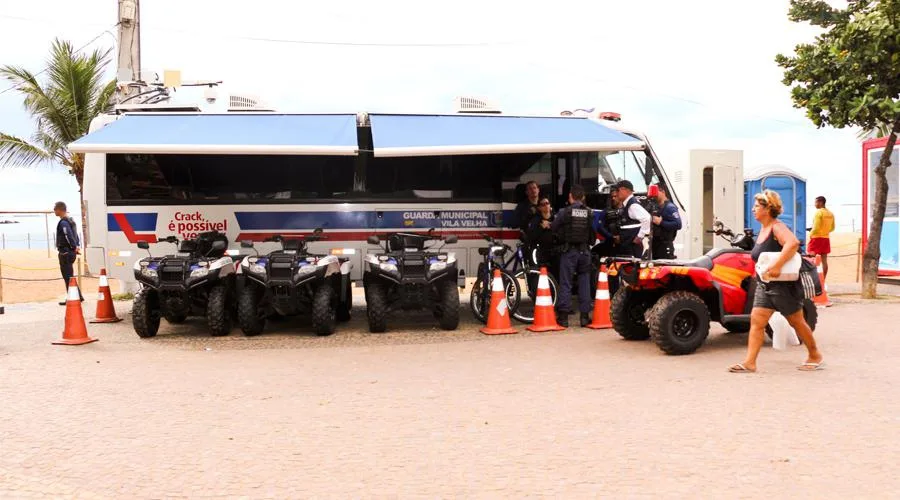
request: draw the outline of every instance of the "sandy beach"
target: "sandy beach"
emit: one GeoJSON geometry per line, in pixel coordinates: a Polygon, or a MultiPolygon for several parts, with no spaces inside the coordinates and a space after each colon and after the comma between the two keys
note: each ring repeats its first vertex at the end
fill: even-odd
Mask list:
{"type": "MultiPolygon", "coordinates": [[[[2,297],[0,303],[7,304],[61,300],[65,297],[65,289],[58,266],[57,256],[53,254],[48,258],[46,249],[41,250],[0,250],[0,273],[2,273],[2,297]],[[40,281],[16,281],[18,280],[42,280],[40,281]]],[[[98,290],[99,284],[97,278],[81,278],[82,293],[95,295],[98,290]]],[[[112,293],[120,293],[120,283],[116,280],[110,279],[110,286],[112,293]]],[[[76,275],[78,270],[78,261],[75,265],[76,275]]],[[[91,271],[99,273],[99,269],[91,271]]]]}

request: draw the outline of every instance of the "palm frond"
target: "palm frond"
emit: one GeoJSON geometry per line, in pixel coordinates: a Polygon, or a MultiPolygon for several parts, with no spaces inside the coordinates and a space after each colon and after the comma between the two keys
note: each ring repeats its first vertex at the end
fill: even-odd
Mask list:
{"type": "Polygon", "coordinates": [[[0,68],[0,77],[10,81],[22,95],[25,109],[35,118],[37,126],[30,143],[14,136],[0,135],[0,161],[4,160],[19,164],[31,164],[41,161],[56,161],[76,170],[80,157],[67,151],[67,145],[86,134],[93,118],[110,109],[116,88],[115,80],[105,77],[110,60],[111,49],[93,51],[89,54],[78,53],[69,42],[57,39],[52,44],[47,63],[46,76],[39,82],[36,75],[21,67],[7,66],[0,68]]]}
{"type": "Polygon", "coordinates": [[[50,160],[54,155],[45,150],[20,138],[8,134],[0,133],[0,167],[5,165],[12,166],[31,166],[41,162],[50,160]]]}

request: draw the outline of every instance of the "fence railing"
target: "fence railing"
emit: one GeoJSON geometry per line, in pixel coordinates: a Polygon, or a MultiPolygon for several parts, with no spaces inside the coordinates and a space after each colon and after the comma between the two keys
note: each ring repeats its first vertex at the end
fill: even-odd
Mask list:
{"type": "Polygon", "coordinates": [[[42,233],[6,234],[4,233],[0,235],[0,250],[21,250],[46,249],[49,255],[56,247],[56,242],[55,235],[51,235],[49,239],[46,234],[42,233]]]}

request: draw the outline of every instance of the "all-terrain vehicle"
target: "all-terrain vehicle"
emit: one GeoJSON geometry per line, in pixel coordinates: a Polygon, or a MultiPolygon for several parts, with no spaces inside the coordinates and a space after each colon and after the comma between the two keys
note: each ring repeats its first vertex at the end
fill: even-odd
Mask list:
{"type": "MultiPolygon", "coordinates": [[[[183,323],[188,316],[205,316],[212,336],[228,335],[234,321],[235,271],[234,259],[226,254],[228,240],[226,235],[217,231],[198,233],[195,238],[179,241],[177,237],[171,236],[157,241],[172,243],[177,246],[177,254],[160,257],[151,256],[134,263],[134,274],[141,287],[134,297],[132,314],[134,330],[142,338],[154,337],[158,331],[162,316],[171,324],[183,323]]],[[[150,243],[143,240],[136,242],[139,248],[149,251],[150,243]]]]}
{"type": "MultiPolygon", "coordinates": [[[[314,331],[318,335],[323,336],[333,334],[337,321],[348,321],[351,317],[352,299],[350,273],[352,266],[348,258],[329,255],[312,254],[307,249],[307,242],[323,239],[321,229],[316,229],[313,235],[291,239],[276,235],[266,240],[281,243],[281,249],[264,256],[257,255],[244,258],[240,269],[237,305],[239,325],[246,336],[262,333],[268,318],[274,315],[287,316],[310,314],[314,331]]],[[[244,248],[253,248],[253,241],[243,241],[240,245],[244,248]]]]}
{"type": "MultiPolygon", "coordinates": [[[[454,234],[443,238],[434,235],[432,229],[425,234],[399,232],[387,234],[383,252],[367,255],[364,276],[364,286],[370,332],[385,332],[387,325],[387,314],[397,310],[431,309],[443,330],[455,330],[459,322],[459,289],[464,287],[463,277],[459,274],[455,254],[425,247],[426,242],[434,240],[443,241],[442,245],[456,243],[458,239],[454,234]]],[[[380,246],[381,240],[375,235],[368,237],[368,244],[380,246]]]]}
{"type": "MultiPolygon", "coordinates": [[[[731,248],[715,249],[694,260],[647,260],[619,257],[608,258],[610,278],[619,280],[618,288],[611,300],[610,318],[614,328],[623,338],[630,340],[644,340],[651,337],[663,352],[674,355],[692,353],[702,345],[708,336],[711,321],[716,321],[732,332],[747,332],[750,327],[750,316],[756,284],[754,263],[750,254],[754,244],[753,229],[745,229],[743,234],[736,235],[717,221],[710,232],[725,238],[731,244],[731,248]]],[[[807,322],[814,331],[817,321],[817,310],[813,301],[806,299],[802,308],[807,322]]]]}

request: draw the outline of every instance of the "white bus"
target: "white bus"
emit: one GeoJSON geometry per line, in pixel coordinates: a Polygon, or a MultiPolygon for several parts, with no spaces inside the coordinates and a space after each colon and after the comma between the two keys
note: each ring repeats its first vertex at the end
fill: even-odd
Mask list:
{"type": "MultiPolygon", "coordinates": [[[[572,182],[584,185],[591,207],[604,208],[610,184],[622,178],[632,181],[638,194],[654,183],[672,187],[645,135],[623,128],[618,121],[579,116],[514,116],[499,114],[289,114],[269,112],[210,113],[197,111],[153,110],[151,106],[139,111],[119,111],[95,118],[89,134],[70,145],[71,151],[86,153],[83,190],[87,216],[86,255],[92,270],[105,267],[110,275],[134,289],[133,263],[146,254],[135,246],[139,240],[155,241],[174,234],[180,240],[209,229],[227,233],[233,254],[240,252],[240,240],[260,242],[273,235],[307,235],[320,226],[328,239],[310,244],[311,251],[348,256],[353,264],[352,280],[361,281],[365,253],[376,250],[366,243],[367,236],[391,231],[436,229],[460,238],[453,247],[465,276],[473,276],[481,259],[476,249],[485,245],[481,233],[504,239],[514,247],[520,237],[513,215],[527,181],[536,180],[557,210],[564,206],[572,182]]],[[[155,254],[174,252],[174,245],[162,243],[150,247],[155,254]]],[[[275,249],[275,243],[256,243],[261,253],[275,249]]],[[[672,192],[675,203],[683,210],[683,203],[672,192]]]]}

